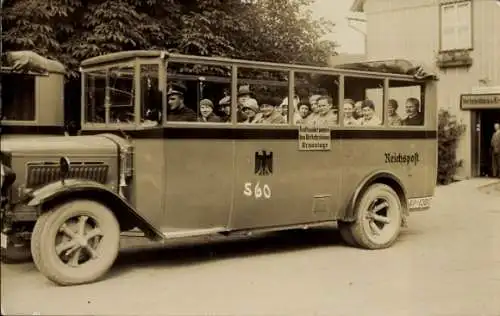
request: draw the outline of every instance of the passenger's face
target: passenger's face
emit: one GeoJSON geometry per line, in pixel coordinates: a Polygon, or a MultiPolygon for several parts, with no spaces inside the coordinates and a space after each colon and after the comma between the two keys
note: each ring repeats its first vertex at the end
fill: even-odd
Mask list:
{"type": "Polygon", "coordinates": [[[282,106],[284,107],[280,107],[282,115],[285,116],[289,115],[288,114],[288,106],[282,106]]]}
{"type": "Polygon", "coordinates": [[[242,112],[245,118],[251,118],[255,117],[256,113],[257,112],[254,112],[251,108],[247,108],[247,107],[242,109],[242,112]]]}
{"type": "Polygon", "coordinates": [[[222,110],[226,115],[230,115],[231,107],[230,105],[227,105],[223,107],[222,110]]]}
{"type": "Polygon", "coordinates": [[[318,110],[319,114],[323,115],[327,114],[329,110],[330,110],[332,106],[329,104],[327,100],[323,99],[318,101],[318,110]]]}
{"type": "Polygon", "coordinates": [[[311,110],[313,113],[317,113],[318,111],[317,101],[317,97],[312,97],[309,99],[311,106],[311,110]]]}
{"type": "Polygon", "coordinates": [[[250,99],[250,95],[241,95],[243,96],[239,96],[237,100],[239,105],[240,105],[244,104],[246,100],[250,99]]]}
{"type": "Polygon", "coordinates": [[[181,96],[177,95],[170,95],[168,98],[168,104],[170,109],[174,110],[180,107],[182,103],[182,99],[181,96]]]}
{"type": "Polygon", "coordinates": [[[373,117],[374,111],[373,109],[367,106],[362,108],[362,113],[365,119],[371,119],[373,117]]]}
{"type": "Polygon", "coordinates": [[[355,104],[354,111],[354,112],[358,114],[358,115],[362,115],[362,111],[361,104],[362,103],[358,102],[355,104]]]}
{"type": "Polygon", "coordinates": [[[200,112],[203,117],[208,117],[212,112],[213,111],[211,107],[206,105],[200,105],[200,112]]]}
{"type": "Polygon", "coordinates": [[[494,123],[494,127],[495,131],[496,131],[500,130],[500,124],[496,123],[495,125],[494,123]]]}
{"type": "Polygon", "coordinates": [[[417,113],[417,106],[411,102],[406,102],[405,107],[407,114],[412,115],[416,113],[417,113]]]}
{"type": "Polygon", "coordinates": [[[354,106],[350,103],[344,103],[343,108],[344,112],[344,116],[347,118],[351,118],[353,114],[354,110],[354,106]]]}
{"type": "Polygon", "coordinates": [[[395,111],[395,110],[394,106],[393,106],[389,104],[388,107],[388,114],[391,115],[389,116],[394,115],[395,111]]]}
{"type": "Polygon", "coordinates": [[[272,114],[272,113],[275,109],[272,105],[264,104],[262,104],[260,108],[261,111],[264,116],[268,116],[272,114]]]}
{"type": "Polygon", "coordinates": [[[299,113],[302,118],[305,118],[309,113],[309,108],[307,106],[303,105],[299,108],[299,113]]]}

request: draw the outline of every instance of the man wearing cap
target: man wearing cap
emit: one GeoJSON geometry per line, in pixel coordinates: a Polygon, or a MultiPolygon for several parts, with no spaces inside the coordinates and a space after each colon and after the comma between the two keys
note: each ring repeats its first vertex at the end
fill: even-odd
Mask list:
{"type": "Polygon", "coordinates": [[[195,112],[184,104],[184,95],[187,89],[181,84],[173,83],[167,93],[168,107],[167,117],[167,121],[197,121],[197,116],[195,112]]]}
{"type": "Polygon", "coordinates": [[[237,116],[237,122],[241,122],[245,121],[246,117],[245,116],[242,112],[242,108],[248,99],[254,98],[249,85],[243,85],[239,87],[237,97],[237,109],[238,107],[237,116]]]}
{"type": "Polygon", "coordinates": [[[220,116],[222,122],[231,122],[231,100],[230,96],[226,96],[220,100],[219,103],[219,118],[220,116]]]}

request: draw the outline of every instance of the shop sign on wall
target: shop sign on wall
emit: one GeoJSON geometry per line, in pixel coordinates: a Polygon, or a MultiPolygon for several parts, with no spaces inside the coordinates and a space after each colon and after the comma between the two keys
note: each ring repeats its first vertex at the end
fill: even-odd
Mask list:
{"type": "Polygon", "coordinates": [[[500,92],[495,94],[461,94],[461,100],[460,105],[462,110],[490,109],[500,109],[500,92]]]}

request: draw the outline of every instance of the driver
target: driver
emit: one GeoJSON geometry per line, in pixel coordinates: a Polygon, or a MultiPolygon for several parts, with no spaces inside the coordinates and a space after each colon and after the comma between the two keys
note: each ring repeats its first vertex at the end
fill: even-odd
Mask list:
{"type": "Polygon", "coordinates": [[[167,117],[167,121],[197,121],[197,116],[195,112],[191,109],[186,106],[184,102],[184,95],[186,90],[185,86],[179,83],[172,83],[167,93],[168,108],[167,117]]]}

